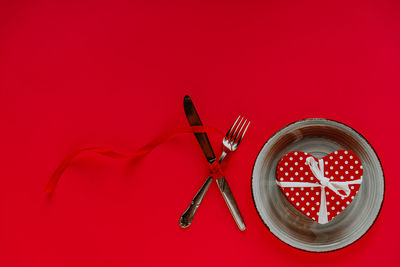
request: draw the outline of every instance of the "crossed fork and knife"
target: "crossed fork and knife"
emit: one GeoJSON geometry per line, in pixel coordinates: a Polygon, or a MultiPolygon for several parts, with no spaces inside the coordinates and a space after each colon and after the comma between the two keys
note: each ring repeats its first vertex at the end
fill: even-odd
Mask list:
{"type": "MultiPolygon", "coordinates": [[[[231,191],[230,187],[221,171],[211,171],[208,177],[193,199],[190,205],[180,218],[179,223],[181,227],[185,228],[191,225],[196,211],[203,199],[212,181],[213,177],[216,178],[216,182],[231,213],[239,229],[243,231],[246,227],[236,202],[231,191]]],[[[239,116],[223,138],[223,150],[218,160],[217,160],[210,143],[206,132],[195,132],[194,134],[205,156],[211,167],[211,170],[215,167],[220,168],[219,164],[223,161],[228,154],[235,151],[238,147],[244,136],[250,123],[251,122],[243,117],[239,116]]],[[[195,127],[203,126],[198,114],[190,97],[187,94],[184,98],[184,110],[190,126],[195,127]]]]}

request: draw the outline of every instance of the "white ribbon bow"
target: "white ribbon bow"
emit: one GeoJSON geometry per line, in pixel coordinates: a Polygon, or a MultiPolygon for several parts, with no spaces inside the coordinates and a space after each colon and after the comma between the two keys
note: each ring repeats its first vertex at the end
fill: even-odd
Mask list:
{"type": "Polygon", "coordinates": [[[320,207],[318,217],[318,221],[320,224],[324,224],[328,222],[327,206],[326,201],[325,187],[327,187],[333,191],[333,192],[342,197],[348,197],[351,192],[349,185],[356,184],[361,184],[362,179],[353,180],[353,181],[342,182],[330,181],[329,178],[324,177],[324,163],[323,159],[319,159],[318,164],[313,157],[308,157],[306,160],[306,164],[309,165],[310,169],[314,175],[320,183],[296,182],[281,182],[277,181],[277,184],[281,187],[321,187],[321,194],[320,207]],[[340,193],[339,190],[344,191],[345,194],[340,193]]]}

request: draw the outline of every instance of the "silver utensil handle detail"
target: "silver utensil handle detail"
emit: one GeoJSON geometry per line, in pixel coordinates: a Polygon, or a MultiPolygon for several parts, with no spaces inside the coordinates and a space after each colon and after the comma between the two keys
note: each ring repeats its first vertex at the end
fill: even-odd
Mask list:
{"type": "Polygon", "coordinates": [[[230,188],[225,178],[226,177],[222,177],[216,180],[216,181],[219,188],[230,211],[237,225],[241,231],[244,231],[246,228],[244,221],[240,212],[237,204],[234,198],[230,188]]]}
{"type": "Polygon", "coordinates": [[[191,225],[192,222],[196,211],[197,209],[200,205],[204,197],[204,196],[208,189],[212,181],[212,177],[208,177],[202,186],[193,199],[190,205],[186,211],[184,212],[180,218],[179,223],[182,228],[186,228],[191,225]]]}

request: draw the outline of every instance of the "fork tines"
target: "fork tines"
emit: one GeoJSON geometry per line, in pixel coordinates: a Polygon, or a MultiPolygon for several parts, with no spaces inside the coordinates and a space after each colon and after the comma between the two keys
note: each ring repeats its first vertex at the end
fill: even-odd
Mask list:
{"type": "Polygon", "coordinates": [[[249,125],[250,125],[250,121],[249,121],[242,116],[239,115],[238,117],[232,126],[228,131],[226,134],[226,138],[230,141],[231,144],[235,144],[237,145],[240,143],[244,136],[246,132],[249,125]]]}

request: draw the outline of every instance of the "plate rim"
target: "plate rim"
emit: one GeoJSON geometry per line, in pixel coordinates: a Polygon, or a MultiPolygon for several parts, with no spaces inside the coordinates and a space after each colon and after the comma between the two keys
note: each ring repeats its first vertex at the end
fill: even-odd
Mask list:
{"type": "Polygon", "coordinates": [[[361,239],[364,235],[368,233],[375,224],[382,210],[383,204],[385,200],[386,190],[385,174],[381,160],[378,155],[376,151],[369,141],[358,131],[352,127],[346,124],[333,119],[321,118],[307,118],[305,119],[299,119],[287,124],[279,129],[266,140],[262,145],[258,152],[253,164],[251,178],[251,193],[254,206],[259,217],[265,226],[272,235],[280,241],[285,244],[289,246],[298,250],[310,253],[328,253],[340,250],[348,247],[352,245],[361,239]],[[255,200],[253,188],[254,180],[254,171],[257,160],[259,157],[261,152],[268,142],[279,133],[293,124],[308,121],[328,121],[336,123],[341,124],[351,129],[363,139],[364,139],[371,148],[378,160],[379,165],[382,171],[383,189],[382,201],[381,202],[378,213],[371,224],[360,237],[348,244],[344,246],[338,248],[322,251],[314,251],[300,248],[293,245],[287,243],[277,236],[270,228],[264,220],[261,215],[259,211],[255,200]]]}

